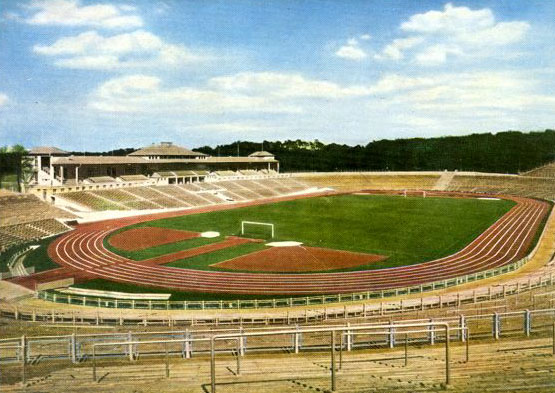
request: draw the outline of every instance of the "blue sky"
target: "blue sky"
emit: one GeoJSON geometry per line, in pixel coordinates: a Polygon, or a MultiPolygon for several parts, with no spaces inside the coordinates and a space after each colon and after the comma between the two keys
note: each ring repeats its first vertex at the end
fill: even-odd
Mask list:
{"type": "Polygon", "coordinates": [[[0,145],[21,143],[28,147],[51,144],[70,150],[107,150],[119,147],[137,147],[166,139],[190,147],[244,140],[304,139],[356,144],[384,138],[425,137],[509,130],[538,130],[555,127],[555,17],[555,1],[478,1],[456,2],[432,1],[169,1],[1,0],[0,5],[0,145]]]}

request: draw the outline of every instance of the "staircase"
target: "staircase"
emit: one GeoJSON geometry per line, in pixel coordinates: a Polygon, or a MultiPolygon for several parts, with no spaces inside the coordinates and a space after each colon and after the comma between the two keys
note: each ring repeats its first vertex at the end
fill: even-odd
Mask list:
{"type": "Polygon", "coordinates": [[[446,190],[451,182],[455,175],[455,172],[444,172],[437,181],[433,188],[433,190],[442,191],[446,190]]]}

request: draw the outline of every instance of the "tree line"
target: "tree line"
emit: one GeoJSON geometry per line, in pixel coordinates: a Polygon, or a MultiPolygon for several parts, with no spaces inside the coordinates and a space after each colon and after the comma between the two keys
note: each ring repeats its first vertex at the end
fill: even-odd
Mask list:
{"type": "MultiPolygon", "coordinates": [[[[521,173],[555,160],[555,130],[548,129],[541,132],[525,132],[513,131],[432,138],[417,138],[373,141],[365,145],[325,144],[317,140],[311,141],[296,140],[255,142],[239,141],[214,147],[203,146],[194,150],[215,156],[245,156],[262,149],[273,153],[280,162],[281,170],[287,172],[310,171],[439,171],[446,170],[473,171],[499,173],[521,173]]],[[[19,190],[32,174],[30,161],[25,159],[26,149],[20,145],[0,147],[0,189],[5,182],[15,183],[19,190]]],[[[120,156],[127,155],[137,149],[131,148],[122,148],[106,152],[72,152],[77,155],[92,155],[96,154],[120,156]]]]}
{"type": "Polygon", "coordinates": [[[281,171],[430,171],[445,170],[474,171],[500,173],[520,173],[555,160],[555,130],[548,129],[542,132],[531,132],[527,133],[515,131],[432,138],[416,138],[389,140],[385,139],[371,142],[366,145],[324,144],[317,140],[310,142],[297,140],[253,142],[241,141],[214,147],[204,146],[194,150],[215,156],[224,156],[247,155],[262,149],[273,153],[280,162],[281,171]]]}

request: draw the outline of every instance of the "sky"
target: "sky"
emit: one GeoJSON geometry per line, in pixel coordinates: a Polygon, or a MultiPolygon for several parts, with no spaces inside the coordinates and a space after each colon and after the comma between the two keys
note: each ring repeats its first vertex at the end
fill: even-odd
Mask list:
{"type": "Polygon", "coordinates": [[[92,0],[0,0],[0,145],[24,144],[27,148],[52,144],[67,150],[104,151],[124,147],[139,147],[166,140],[188,147],[223,144],[239,140],[257,141],[294,139],[317,140],[327,143],[366,144],[374,140],[413,137],[429,137],[509,130],[541,130],[555,127],[555,0],[442,1],[304,0],[233,1],[191,0],[108,1],[92,0]]]}

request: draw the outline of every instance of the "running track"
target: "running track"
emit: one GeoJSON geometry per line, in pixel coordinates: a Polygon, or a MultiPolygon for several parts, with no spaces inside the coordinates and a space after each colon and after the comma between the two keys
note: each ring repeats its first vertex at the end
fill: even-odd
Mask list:
{"type": "MultiPolygon", "coordinates": [[[[103,239],[113,231],[136,222],[148,221],[157,218],[195,213],[270,202],[268,201],[222,206],[156,215],[113,220],[80,226],[75,230],[59,238],[50,245],[49,254],[62,268],[13,280],[23,285],[33,287],[36,282],[45,282],[64,277],[75,277],[76,281],[94,278],[102,278],[118,282],[169,288],[183,291],[212,293],[297,295],[306,294],[343,293],[411,286],[481,271],[504,265],[524,257],[542,220],[549,211],[549,205],[544,202],[520,197],[504,197],[518,202],[513,208],[465,248],[450,256],[420,264],[379,270],[332,273],[298,274],[274,274],[203,271],[160,266],[153,263],[134,261],[110,252],[103,246],[103,239]]],[[[486,195],[428,192],[428,195],[446,195],[458,197],[474,197],[486,195]]],[[[293,198],[278,198],[282,200],[293,198]]]]}

